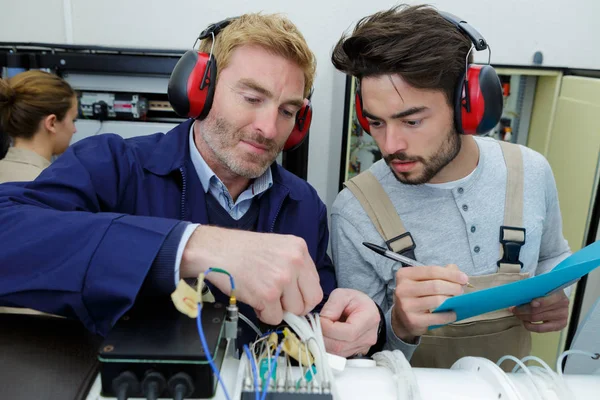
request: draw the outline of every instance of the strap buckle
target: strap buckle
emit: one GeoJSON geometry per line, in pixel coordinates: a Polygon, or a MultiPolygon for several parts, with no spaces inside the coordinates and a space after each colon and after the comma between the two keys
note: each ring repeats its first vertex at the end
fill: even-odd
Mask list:
{"type": "Polygon", "coordinates": [[[523,268],[523,264],[519,259],[521,247],[525,244],[526,232],[525,228],[506,226],[500,226],[500,240],[503,250],[503,256],[497,263],[498,268],[502,264],[507,264],[520,265],[521,269],[523,268]]]}
{"type": "Polygon", "coordinates": [[[411,238],[410,239],[412,243],[412,245],[398,251],[400,253],[404,253],[409,251],[413,251],[416,247],[416,245],[410,232],[406,232],[402,234],[388,240],[385,243],[389,250],[394,252],[393,248],[392,247],[392,243],[393,243],[407,236],[411,238]]]}

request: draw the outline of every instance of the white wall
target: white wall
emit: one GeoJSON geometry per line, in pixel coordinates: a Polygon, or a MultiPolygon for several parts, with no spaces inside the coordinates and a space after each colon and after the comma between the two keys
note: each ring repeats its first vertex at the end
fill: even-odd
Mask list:
{"type": "MultiPolygon", "coordinates": [[[[310,142],[309,182],[313,184],[328,206],[334,201],[338,186],[344,99],[345,77],[333,69],[329,59],[331,50],[343,31],[350,27],[361,17],[396,4],[388,0],[314,0],[294,1],[272,0],[168,0],[0,0],[0,41],[31,41],[107,45],[134,47],[153,47],[187,49],[191,47],[197,34],[209,24],[223,18],[250,11],[285,12],[300,28],[317,57],[318,65],[315,95],[313,101],[315,110],[310,142]]],[[[529,65],[536,50],[544,52],[544,65],[600,69],[600,25],[596,22],[600,15],[600,1],[595,0],[454,0],[439,0],[431,3],[442,9],[459,15],[473,25],[486,37],[493,51],[492,63],[529,65]]],[[[487,54],[477,54],[476,61],[487,60],[487,54]]]]}

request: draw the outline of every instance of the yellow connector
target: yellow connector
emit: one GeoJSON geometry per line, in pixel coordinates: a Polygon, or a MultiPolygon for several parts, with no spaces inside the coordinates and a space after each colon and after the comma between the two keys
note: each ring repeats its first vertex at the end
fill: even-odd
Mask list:
{"type": "Polygon", "coordinates": [[[171,294],[172,300],[177,310],[191,318],[196,318],[198,314],[198,307],[201,302],[201,298],[196,291],[192,288],[182,279],[178,283],[176,290],[171,294]]]}
{"type": "Polygon", "coordinates": [[[278,344],[278,337],[276,333],[274,332],[270,334],[267,340],[267,342],[272,349],[276,349],[278,344]]]}
{"type": "Polygon", "coordinates": [[[203,273],[198,274],[196,289],[198,297],[201,299],[202,299],[202,292],[204,285],[205,274],[203,273]]]}
{"type": "Polygon", "coordinates": [[[286,327],[283,331],[284,339],[282,346],[282,350],[288,354],[291,357],[297,360],[301,364],[308,367],[314,364],[314,357],[307,349],[306,344],[301,342],[296,335],[292,332],[286,327]]]}

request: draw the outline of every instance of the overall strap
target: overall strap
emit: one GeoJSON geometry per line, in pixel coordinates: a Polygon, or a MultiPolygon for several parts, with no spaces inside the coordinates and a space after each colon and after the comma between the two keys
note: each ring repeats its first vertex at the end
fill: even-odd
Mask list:
{"type": "Polygon", "coordinates": [[[388,248],[392,251],[414,258],[414,252],[415,244],[411,235],[405,228],[400,217],[391,201],[378,180],[370,171],[365,171],[343,184],[354,194],[370,218],[378,232],[383,237],[388,248]]]}
{"type": "Polygon", "coordinates": [[[523,225],[523,201],[524,179],[523,160],[521,150],[519,145],[514,144],[503,141],[499,141],[505,162],[507,171],[506,192],[504,214],[504,223],[500,228],[500,233],[499,237],[500,245],[500,253],[501,257],[497,264],[501,272],[513,271],[518,273],[522,269],[523,265],[519,258],[521,247],[525,244],[526,231],[523,225]]]}

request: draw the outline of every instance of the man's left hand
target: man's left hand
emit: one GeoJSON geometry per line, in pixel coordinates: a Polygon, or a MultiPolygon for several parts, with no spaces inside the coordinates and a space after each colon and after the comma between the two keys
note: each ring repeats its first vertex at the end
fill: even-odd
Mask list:
{"type": "Polygon", "coordinates": [[[323,307],[320,313],[320,320],[327,352],[345,357],[349,357],[358,354],[366,354],[377,341],[378,330],[380,319],[379,311],[372,299],[362,292],[355,290],[338,288],[331,293],[327,302],[323,307]]]}
{"type": "Polygon", "coordinates": [[[535,299],[529,304],[518,307],[510,307],[513,314],[523,321],[526,329],[532,332],[542,333],[562,330],[567,325],[569,310],[569,300],[563,291],[561,290],[548,296],[535,299]]]}

